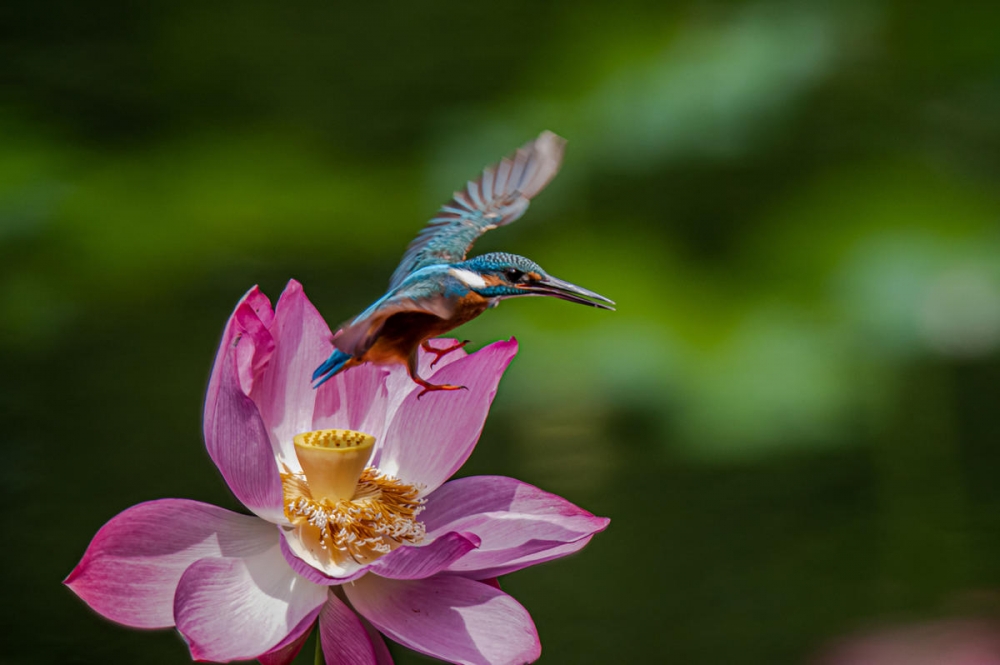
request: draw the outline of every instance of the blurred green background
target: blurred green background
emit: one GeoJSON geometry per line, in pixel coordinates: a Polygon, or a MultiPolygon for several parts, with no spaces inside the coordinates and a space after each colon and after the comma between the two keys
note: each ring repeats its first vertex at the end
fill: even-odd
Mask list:
{"type": "MultiPolygon", "coordinates": [[[[5,2],[0,17],[0,401],[3,411],[3,663],[183,663],[188,651],[174,632],[141,633],[103,622],[60,585],[102,523],[131,504],[159,497],[188,497],[239,509],[204,451],[200,431],[203,391],[222,326],[240,294],[257,282],[275,300],[287,279],[296,277],[333,326],[379,297],[404,247],[451,192],[489,163],[548,128],[569,139],[565,168],[520,223],[484,237],[475,252],[504,249],[530,256],[556,275],[616,299],[616,314],[540,299],[507,303],[460,330],[478,346],[516,334],[522,348],[503,382],[479,448],[462,472],[515,475],[613,520],[580,555],[510,575],[501,583],[533,613],[547,663],[790,663],[806,661],[845,634],[886,623],[997,613],[1000,571],[1000,4],[955,1],[759,2],[750,1],[422,3],[5,2]]],[[[393,645],[399,664],[427,661],[393,645]]]]}

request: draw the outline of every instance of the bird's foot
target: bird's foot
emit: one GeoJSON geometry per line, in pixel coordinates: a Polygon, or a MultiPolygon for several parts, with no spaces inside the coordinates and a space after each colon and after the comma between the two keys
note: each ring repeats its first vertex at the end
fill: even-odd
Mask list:
{"type": "Polygon", "coordinates": [[[442,357],[462,348],[471,342],[468,340],[457,342],[451,346],[441,349],[432,347],[426,339],[420,346],[423,350],[436,356],[434,360],[431,363],[430,368],[433,368],[440,361],[442,357]]]}
{"type": "Polygon", "coordinates": [[[439,391],[467,390],[467,386],[444,384],[432,384],[418,377],[413,377],[414,381],[424,389],[418,394],[417,399],[421,399],[424,395],[430,392],[439,391]]]}

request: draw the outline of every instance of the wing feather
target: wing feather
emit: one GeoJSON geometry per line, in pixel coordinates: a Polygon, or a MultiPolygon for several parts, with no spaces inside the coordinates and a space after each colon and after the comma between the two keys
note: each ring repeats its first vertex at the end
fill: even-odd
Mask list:
{"type": "Polygon", "coordinates": [[[443,319],[449,319],[455,313],[451,302],[441,296],[447,286],[447,276],[442,280],[420,280],[408,282],[390,291],[378,301],[352,320],[339,328],[333,339],[333,343],[338,349],[359,359],[372,345],[388,319],[395,314],[403,312],[419,312],[433,315],[443,319]]]}
{"type": "Polygon", "coordinates": [[[493,196],[499,196],[506,187],[512,167],[512,162],[510,158],[504,157],[501,161],[497,169],[494,185],[493,196]]]}
{"type": "Polygon", "coordinates": [[[493,184],[495,176],[495,170],[487,168],[483,172],[480,185],[484,197],[490,197],[494,196],[493,184]]]}
{"type": "Polygon", "coordinates": [[[521,147],[513,155],[485,168],[479,179],[468,182],[464,190],[457,191],[411,242],[390,281],[390,289],[399,286],[412,272],[431,265],[463,261],[476,240],[487,231],[516,221],[527,209],[531,199],[541,191],[557,173],[561,164],[565,140],[553,133],[545,130],[537,138],[521,147]]]}
{"type": "Polygon", "coordinates": [[[472,203],[475,209],[482,209],[486,207],[486,204],[479,195],[480,181],[469,181],[466,188],[468,193],[468,196],[472,203]]]}

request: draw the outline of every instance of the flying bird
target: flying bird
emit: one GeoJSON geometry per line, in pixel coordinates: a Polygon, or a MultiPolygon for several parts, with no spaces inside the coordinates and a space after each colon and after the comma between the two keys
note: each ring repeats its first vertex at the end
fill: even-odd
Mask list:
{"type": "Polygon", "coordinates": [[[312,374],[315,388],[346,369],[365,363],[406,365],[411,379],[423,388],[418,398],[429,392],[456,390],[464,386],[431,384],[417,374],[417,347],[436,355],[432,368],[443,356],[468,344],[466,340],[442,349],[431,347],[427,341],[466,323],[504,299],[525,296],[548,296],[612,311],[614,302],[600,295],[547,274],[539,265],[524,257],[508,253],[496,252],[465,259],[474,242],[485,232],[512,223],[523,215],[532,199],[551,181],[561,166],[565,140],[547,130],[511,155],[485,168],[480,177],[455,194],[412,241],[391,278],[387,293],[356,317],[339,328],[332,340],[334,351],[312,374]]]}

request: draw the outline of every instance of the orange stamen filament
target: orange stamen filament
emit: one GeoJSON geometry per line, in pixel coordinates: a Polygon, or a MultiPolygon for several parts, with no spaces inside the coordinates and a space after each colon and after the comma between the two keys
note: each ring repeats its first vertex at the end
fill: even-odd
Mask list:
{"type": "Polygon", "coordinates": [[[401,545],[418,543],[425,537],[425,526],[415,518],[423,509],[424,500],[420,497],[418,488],[384,474],[371,466],[362,470],[351,496],[316,496],[305,473],[298,473],[286,468],[281,475],[283,487],[285,517],[296,527],[303,544],[317,558],[339,564],[349,558],[361,563],[367,563],[401,545]]]}

